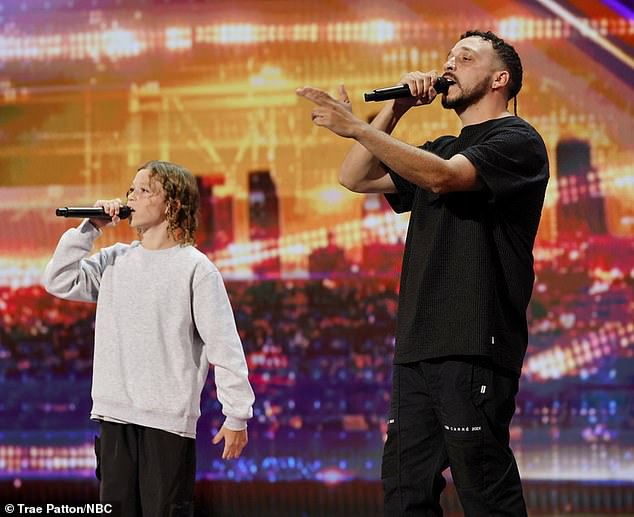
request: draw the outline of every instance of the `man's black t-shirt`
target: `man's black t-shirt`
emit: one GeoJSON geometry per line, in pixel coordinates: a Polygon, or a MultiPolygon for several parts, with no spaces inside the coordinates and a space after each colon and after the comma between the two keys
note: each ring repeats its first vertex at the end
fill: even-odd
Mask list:
{"type": "Polygon", "coordinates": [[[458,137],[444,136],[421,147],[445,159],[461,153],[474,165],[483,186],[480,190],[438,195],[418,187],[391,171],[398,193],[385,195],[396,212],[411,211],[401,275],[395,360],[398,364],[452,355],[485,355],[501,367],[520,373],[528,339],[526,313],[534,281],[532,250],[539,222],[549,175],[546,149],[543,141],[534,128],[518,117],[506,117],[464,127],[458,137]]]}

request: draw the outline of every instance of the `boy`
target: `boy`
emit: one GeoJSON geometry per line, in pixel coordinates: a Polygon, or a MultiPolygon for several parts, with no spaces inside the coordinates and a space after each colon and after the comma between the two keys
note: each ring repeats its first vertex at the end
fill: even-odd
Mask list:
{"type": "Polygon", "coordinates": [[[200,397],[210,362],[214,365],[218,397],[226,417],[225,423],[213,439],[215,445],[224,439],[223,459],[238,458],[247,442],[246,420],[252,416],[253,392],[249,383],[246,361],[222,278],[213,263],[193,246],[199,195],[194,177],[187,169],[169,162],[151,161],[139,168],[126,197],[132,212],[130,223],[137,231],[140,239],[129,244],[117,243],[88,258],[88,254],[103,228],[119,223],[120,199],[96,201],[113,220],[85,219],[79,226],[64,233],[45,271],[43,283],[48,292],[61,298],[97,303],[96,316],[91,418],[100,422],[100,437],[95,441],[101,501],[120,503],[122,515],[170,516],[192,515],[195,478],[195,441],[196,423],[200,413],[200,397]]]}

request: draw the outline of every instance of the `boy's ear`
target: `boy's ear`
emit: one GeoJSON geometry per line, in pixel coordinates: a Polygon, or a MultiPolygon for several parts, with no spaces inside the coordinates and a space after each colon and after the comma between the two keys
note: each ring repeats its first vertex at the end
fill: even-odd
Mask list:
{"type": "Polygon", "coordinates": [[[177,211],[181,208],[182,204],[181,204],[180,200],[172,200],[171,202],[166,204],[165,213],[166,214],[170,213],[170,209],[177,211]]]}

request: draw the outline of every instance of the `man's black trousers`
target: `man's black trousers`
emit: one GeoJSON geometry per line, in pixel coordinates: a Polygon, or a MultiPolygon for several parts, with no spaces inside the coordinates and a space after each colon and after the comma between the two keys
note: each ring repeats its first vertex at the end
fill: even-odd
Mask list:
{"type": "Polygon", "coordinates": [[[195,440],[164,431],[133,424],[121,424],[102,421],[100,437],[96,439],[95,450],[97,457],[97,476],[100,481],[100,500],[105,503],[113,503],[115,511],[123,517],[193,517],[193,505],[196,467],[195,458],[196,451],[195,440]]]}
{"type": "Polygon", "coordinates": [[[441,517],[440,495],[446,484],[442,472],[449,466],[466,517],[508,516],[513,517],[527,516],[517,465],[509,445],[509,425],[515,410],[515,397],[518,387],[518,376],[489,364],[488,359],[477,357],[450,357],[394,366],[392,399],[382,469],[382,477],[386,517],[441,517]]]}

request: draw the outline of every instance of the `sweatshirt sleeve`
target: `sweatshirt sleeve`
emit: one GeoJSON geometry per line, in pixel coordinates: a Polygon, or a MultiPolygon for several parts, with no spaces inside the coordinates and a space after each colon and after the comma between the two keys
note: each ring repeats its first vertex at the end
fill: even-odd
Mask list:
{"type": "Polygon", "coordinates": [[[246,360],[241,341],[238,334],[230,302],[221,276],[218,271],[213,271],[202,278],[194,288],[193,307],[195,324],[199,334],[203,341],[207,359],[214,366],[215,378],[218,399],[222,406],[222,411],[226,418],[224,425],[229,429],[236,431],[246,429],[246,422],[253,414],[254,393],[248,380],[248,372],[246,360]]]}
{"type": "Polygon", "coordinates": [[[69,229],[62,235],[51,259],[45,269],[42,282],[47,292],[60,298],[78,301],[96,302],[99,290],[101,277],[108,258],[102,252],[86,259],[92,248],[94,240],[102,233],[87,220],[84,220],[78,227],[69,229]]]}

